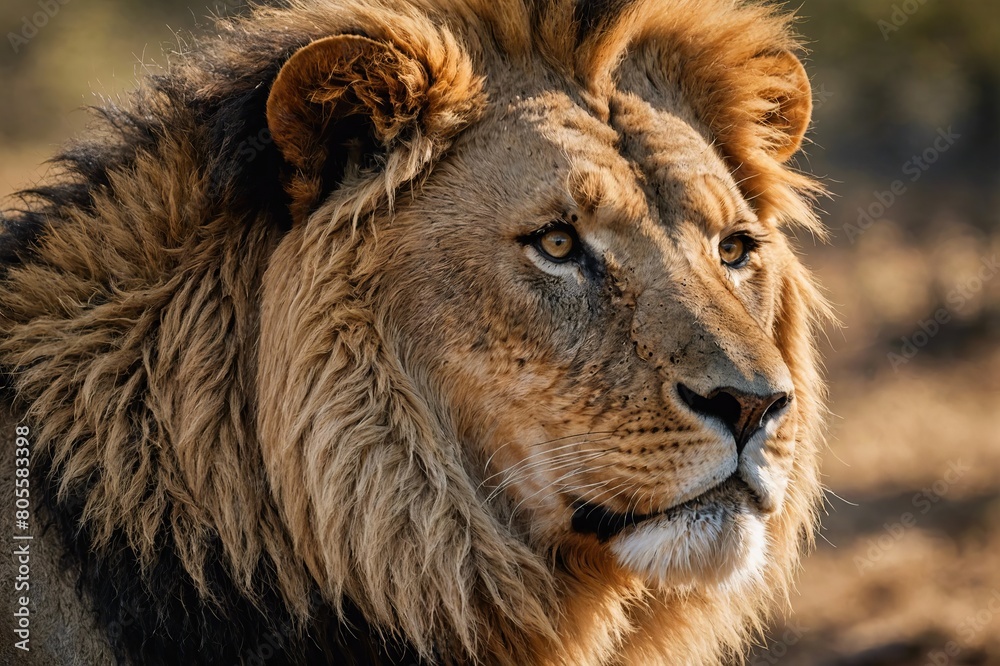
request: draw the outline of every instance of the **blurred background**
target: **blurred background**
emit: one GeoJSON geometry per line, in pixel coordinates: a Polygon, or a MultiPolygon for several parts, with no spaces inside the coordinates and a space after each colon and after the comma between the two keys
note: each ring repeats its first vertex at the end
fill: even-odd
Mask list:
{"type": "MultiPolygon", "coordinates": [[[[770,629],[768,642],[750,655],[749,664],[856,666],[1000,664],[1000,263],[1000,3],[992,0],[801,0],[799,30],[808,38],[816,107],[814,131],[801,167],[824,178],[834,196],[822,202],[831,238],[826,242],[804,235],[797,239],[805,261],[816,271],[845,326],[830,330],[823,344],[831,387],[831,429],[823,470],[829,491],[823,529],[814,552],[806,559],[787,619],[770,629]]],[[[144,68],[161,66],[184,33],[209,27],[211,15],[243,11],[242,0],[2,0],[0,16],[0,198],[36,181],[44,172],[43,161],[88,121],[83,107],[127,91],[144,68]]]]}

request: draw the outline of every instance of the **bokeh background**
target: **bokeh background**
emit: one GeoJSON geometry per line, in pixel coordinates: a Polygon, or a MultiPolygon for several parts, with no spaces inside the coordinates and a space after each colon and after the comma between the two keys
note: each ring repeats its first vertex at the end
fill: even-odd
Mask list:
{"type": "MultiPolygon", "coordinates": [[[[995,0],[801,0],[799,30],[808,38],[816,108],[814,128],[802,167],[825,178],[833,197],[822,202],[831,237],[825,242],[804,234],[797,239],[805,261],[815,269],[845,326],[830,329],[823,344],[831,387],[831,429],[823,470],[829,490],[823,529],[814,552],[807,558],[786,620],[771,628],[768,641],[749,656],[749,663],[855,666],[1000,664],[1000,264],[1000,4],[995,0]]],[[[242,12],[243,0],[5,0],[0,5],[0,198],[34,182],[44,174],[44,160],[88,122],[84,107],[126,92],[143,70],[164,65],[184,34],[210,27],[210,15],[242,12]]]]}

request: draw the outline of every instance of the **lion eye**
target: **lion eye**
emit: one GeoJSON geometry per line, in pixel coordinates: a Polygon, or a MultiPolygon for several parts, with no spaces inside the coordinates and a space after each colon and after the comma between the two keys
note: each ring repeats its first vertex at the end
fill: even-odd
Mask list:
{"type": "Polygon", "coordinates": [[[727,266],[731,268],[740,268],[746,265],[749,260],[750,254],[753,248],[753,240],[742,234],[735,234],[723,240],[719,245],[719,252],[722,262],[727,266]]]}
{"type": "Polygon", "coordinates": [[[561,225],[545,230],[536,236],[534,246],[544,257],[552,261],[561,262],[568,260],[575,254],[577,243],[572,229],[561,225]]]}

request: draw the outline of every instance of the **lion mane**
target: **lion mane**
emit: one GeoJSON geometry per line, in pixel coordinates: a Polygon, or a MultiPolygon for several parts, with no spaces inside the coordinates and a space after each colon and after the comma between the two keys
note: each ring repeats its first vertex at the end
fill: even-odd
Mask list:
{"type": "Polygon", "coordinates": [[[747,594],[710,589],[658,591],[596,564],[530,548],[517,530],[489,511],[480,479],[470,475],[441,414],[428,409],[422,386],[405,372],[372,296],[381,268],[367,248],[379,240],[377,226],[419,188],[460,135],[490,111],[490,68],[535,59],[577,86],[595,116],[605,116],[617,66],[630,51],[664,64],[757,213],[822,234],[810,203],[819,186],[786,163],[799,144],[788,131],[809,124],[808,84],[776,73],[800,46],[790,27],[793,18],[763,4],[725,0],[291,0],[218,23],[218,33],[177,54],[166,72],[143,79],[137,91],[118,106],[104,106],[91,133],[60,154],[60,173],[22,195],[21,209],[5,212],[0,240],[0,378],[10,412],[31,426],[38,503],[112,652],[123,664],[258,663],[265,639],[268,663],[457,663],[510,664],[713,663],[740,651],[784,592],[815,524],[824,391],[812,341],[825,307],[804,267],[787,274],[777,339],[793,376],[800,417],[792,482],[783,512],[776,516],[766,576],[747,594]],[[339,38],[337,62],[315,58],[304,46],[339,38]],[[333,222],[293,234],[314,213],[333,222]],[[318,254],[330,234],[339,234],[335,253],[318,254]]]}

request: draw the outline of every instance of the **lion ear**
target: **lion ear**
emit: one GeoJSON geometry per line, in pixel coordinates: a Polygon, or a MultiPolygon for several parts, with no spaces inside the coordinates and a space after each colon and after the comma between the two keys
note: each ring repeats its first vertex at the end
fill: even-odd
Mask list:
{"type": "Polygon", "coordinates": [[[772,107],[762,121],[768,130],[769,146],[773,156],[779,162],[784,162],[790,159],[800,148],[811,120],[813,103],[810,83],[805,68],[799,59],[789,51],[782,51],[776,54],[763,56],[766,75],[773,83],[768,87],[767,96],[772,107]]]}
{"type": "Polygon", "coordinates": [[[425,64],[390,44],[355,35],[338,35],[317,40],[295,52],[281,69],[273,84],[267,103],[267,122],[273,140],[291,169],[286,186],[292,199],[293,219],[302,220],[323,197],[349,177],[351,169],[373,170],[376,163],[385,166],[385,156],[396,148],[422,149],[421,140],[439,140],[425,126],[440,94],[435,95],[436,82],[425,64]]]}

